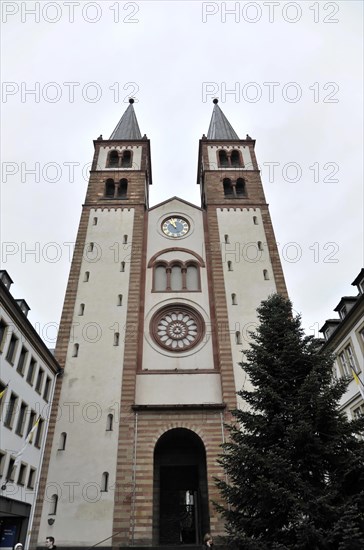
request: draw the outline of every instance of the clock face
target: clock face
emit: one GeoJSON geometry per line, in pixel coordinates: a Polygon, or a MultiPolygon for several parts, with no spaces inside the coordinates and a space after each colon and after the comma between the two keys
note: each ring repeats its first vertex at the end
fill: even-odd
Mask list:
{"type": "Polygon", "coordinates": [[[188,222],[184,218],[172,216],[166,219],[162,224],[162,229],[163,233],[169,237],[176,238],[184,236],[188,233],[190,227],[188,222]]]}

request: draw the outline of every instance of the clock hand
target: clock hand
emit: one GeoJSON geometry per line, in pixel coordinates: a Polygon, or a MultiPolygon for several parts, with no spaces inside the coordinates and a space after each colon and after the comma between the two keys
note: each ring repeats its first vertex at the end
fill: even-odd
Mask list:
{"type": "Polygon", "coordinates": [[[176,228],[176,226],[175,219],[172,218],[169,220],[172,225],[176,228]]]}

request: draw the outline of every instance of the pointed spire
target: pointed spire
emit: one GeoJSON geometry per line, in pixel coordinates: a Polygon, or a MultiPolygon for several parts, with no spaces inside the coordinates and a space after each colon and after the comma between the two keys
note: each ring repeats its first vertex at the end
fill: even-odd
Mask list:
{"type": "Polygon", "coordinates": [[[213,99],[214,107],[207,136],[207,139],[214,140],[239,140],[238,136],[227,119],[222,111],[218,105],[218,99],[213,99]]]}
{"type": "Polygon", "coordinates": [[[119,122],[110,137],[110,140],[137,140],[142,139],[141,133],[138,124],[135,112],[133,107],[134,99],[130,98],[128,107],[122,116],[119,122]]]}

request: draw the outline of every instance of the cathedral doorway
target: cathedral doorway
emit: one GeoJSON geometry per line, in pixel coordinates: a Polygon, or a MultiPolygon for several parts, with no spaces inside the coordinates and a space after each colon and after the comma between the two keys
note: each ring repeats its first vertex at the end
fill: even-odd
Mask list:
{"type": "Polygon", "coordinates": [[[205,533],[209,531],[208,495],[205,447],[200,437],[190,430],[183,428],[177,428],[168,431],[160,437],[156,445],[154,455],[154,481],[153,512],[154,540],[156,544],[164,545],[193,545],[200,544],[205,533]]]}

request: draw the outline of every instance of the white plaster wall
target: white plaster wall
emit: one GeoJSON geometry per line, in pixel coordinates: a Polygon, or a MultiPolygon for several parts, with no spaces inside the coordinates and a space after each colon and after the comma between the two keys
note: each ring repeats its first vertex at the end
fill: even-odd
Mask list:
{"type": "Polygon", "coordinates": [[[202,374],[156,374],[146,375],[142,374],[137,376],[136,402],[141,405],[172,404],[192,404],[221,403],[222,399],[220,380],[220,375],[217,373],[212,374],[204,373],[202,374]],[[165,400],[161,403],[161,392],[165,400]]]}
{"type": "MultiPolygon", "coordinates": [[[[1,479],[1,485],[5,480],[10,458],[15,456],[25,444],[30,413],[33,409],[37,416],[41,415],[44,421],[41,443],[41,447],[45,441],[47,421],[50,410],[50,404],[43,398],[46,376],[51,377],[51,385],[49,395],[49,403],[52,397],[55,375],[49,367],[39,355],[37,351],[20,331],[14,319],[5,309],[1,308],[0,316],[8,326],[5,343],[0,358],[0,371],[1,381],[5,384],[9,383],[6,393],[2,398],[0,407],[2,424],[0,430],[1,450],[7,454],[3,467],[3,473],[1,479]],[[12,392],[18,396],[14,418],[11,430],[4,426],[3,422],[5,418],[9,400],[12,392]],[[12,366],[5,358],[12,332],[19,338],[12,366]],[[28,405],[26,412],[22,438],[15,433],[20,409],[21,401],[28,405]],[[16,370],[22,346],[28,350],[23,377],[16,370]],[[32,357],[37,361],[32,387],[26,380],[29,364],[32,357]],[[40,393],[36,392],[35,388],[38,372],[41,367],[44,372],[40,393]]],[[[17,485],[19,466],[15,470],[14,483],[8,483],[2,495],[9,498],[27,503],[32,505],[34,500],[34,490],[27,488],[28,477],[31,467],[36,469],[35,483],[38,478],[42,451],[34,446],[35,434],[32,441],[25,449],[20,461],[27,464],[25,476],[25,486],[17,485]]]]}
{"type": "Polygon", "coordinates": [[[230,209],[217,210],[220,238],[222,245],[222,254],[231,342],[236,390],[247,389],[251,387],[246,375],[238,363],[242,360],[241,350],[248,348],[250,340],[248,332],[253,331],[257,325],[257,319],[256,310],[260,303],[276,290],[261,214],[259,209],[230,209]],[[236,344],[235,337],[235,331],[240,331],[242,335],[242,344],[236,344]],[[236,293],[237,305],[232,305],[231,296],[236,293]],[[263,273],[264,269],[268,270],[269,280],[264,280],[263,273]],[[258,240],[262,242],[263,251],[258,251],[257,245],[258,240]],[[230,244],[225,244],[225,235],[229,236],[230,244]],[[232,271],[228,271],[228,261],[232,262],[232,271]],[[258,225],[253,224],[253,216],[257,217],[258,225]]]}
{"type": "Polygon", "coordinates": [[[111,534],[114,502],[114,492],[112,488],[115,482],[122,373],[124,350],[124,334],[126,319],[130,266],[129,260],[134,216],[133,209],[103,210],[91,210],[86,242],[94,242],[94,254],[85,253],[82,264],[73,319],[74,329],[69,346],[60,402],[59,417],[57,421],[47,484],[54,483],[60,495],[56,520],[52,528],[47,524],[48,515],[47,505],[43,510],[39,539],[43,541],[47,534],[54,535],[60,547],[67,536],[67,543],[76,546],[82,544],[91,545],[111,534]],[[109,492],[100,492],[101,476],[103,472],[109,472],[109,492]],[[61,432],[67,432],[67,445],[64,451],[57,450],[61,432]],[[110,432],[105,431],[108,413],[114,414],[114,430],[110,432]],[[76,341],[80,345],[78,357],[72,357],[73,345],[76,341]],[[114,332],[120,332],[119,346],[114,346],[114,332]],[[78,315],[81,302],[85,304],[84,316],[78,315]],[[84,282],[84,271],[90,271],[89,282],[84,282]],[[118,306],[118,294],[123,294],[123,306],[118,306]],[[125,272],[120,271],[120,261],[126,261],[125,272]],[[123,235],[128,235],[128,243],[123,245],[123,235]],[[92,224],[97,216],[97,225],[92,224]]]}
{"type": "Polygon", "coordinates": [[[208,152],[208,156],[209,166],[206,168],[212,170],[220,169],[224,171],[233,170],[231,171],[235,171],[238,169],[235,167],[219,167],[218,162],[218,150],[223,149],[230,151],[234,149],[240,150],[242,154],[243,159],[244,167],[238,168],[243,171],[246,170],[252,170],[253,168],[252,160],[250,150],[248,146],[241,145],[235,146],[221,146],[209,145],[207,150],[208,152]]]}
{"type": "MultiPolygon", "coordinates": [[[[191,396],[196,396],[197,402],[204,398],[204,392],[195,392],[194,386],[196,382],[194,374],[184,378],[182,391],[174,387],[170,372],[177,369],[196,369],[214,369],[211,335],[210,312],[206,267],[201,267],[200,271],[201,281],[201,292],[172,292],[168,293],[152,292],[152,268],[148,268],[146,276],[144,338],[143,349],[143,369],[170,371],[165,376],[161,375],[145,376],[138,377],[137,404],[140,400],[145,404],[148,399],[152,399],[154,404],[165,404],[167,394],[169,403],[190,403],[191,396]],[[170,352],[159,347],[150,336],[149,325],[153,314],[163,306],[168,304],[179,303],[188,305],[199,311],[204,320],[206,331],[202,341],[190,351],[178,353],[170,352]]],[[[200,209],[177,199],[172,199],[149,212],[148,230],[147,263],[157,252],[174,247],[185,248],[198,254],[205,262],[204,235],[202,213],[200,209]],[[187,218],[190,224],[190,231],[185,237],[176,239],[166,237],[162,232],[161,227],[163,220],[172,215],[187,218]]],[[[220,380],[218,376],[213,376],[208,391],[209,398],[213,401],[221,396],[220,380]]],[[[183,261],[196,258],[191,254],[179,251],[169,252],[161,256],[165,259],[179,259],[183,261]]],[[[177,378],[178,383],[183,379],[177,378]]],[[[206,379],[201,376],[201,381],[206,379]]]]}
{"type": "Polygon", "coordinates": [[[122,170],[140,170],[141,164],[142,149],[142,145],[135,146],[110,146],[100,147],[97,162],[97,170],[106,170],[115,171],[115,167],[106,167],[106,163],[108,154],[110,150],[115,150],[120,151],[128,149],[133,152],[132,159],[132,166],[129,168],[122,168],[122,170]]]}

